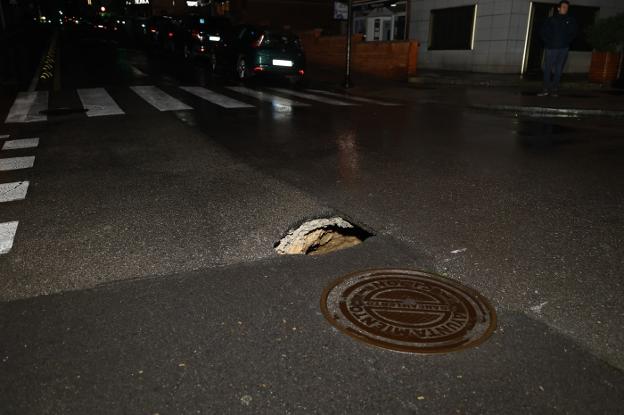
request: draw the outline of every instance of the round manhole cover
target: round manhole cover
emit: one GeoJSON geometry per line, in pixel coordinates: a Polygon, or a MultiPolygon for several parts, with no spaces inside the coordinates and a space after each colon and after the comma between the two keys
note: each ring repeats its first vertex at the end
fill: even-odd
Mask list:
{"type": "Polygon", "coordinates": [[[321,301],[321,307],[325,316],[336,328],[357,339],[379,347],[410,353],[444,353],[478,345],[489,337],[496,327],[496,315],[494,309],[482,295],[449,279],[421,271],[384,269],[363,271],[348,275],[336,281],[324,291],[321,301]]]}

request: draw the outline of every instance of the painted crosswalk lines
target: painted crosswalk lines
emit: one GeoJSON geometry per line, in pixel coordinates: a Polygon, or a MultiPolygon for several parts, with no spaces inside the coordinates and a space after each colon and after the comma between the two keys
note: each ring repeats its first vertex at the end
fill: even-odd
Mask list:
{"type": "Polygon", "coordinates": [[[25,157],[1,158],[0,161],[0,171],[7,171],[31,168],[33,167],[35,158],[34,156],[27,156],[25,157]]]}
{"type": "Polygon", "coordinates": [[[99,116],[120,115],[125,113],[117,104],[104,88],[89,88],[85,89],[78,89],[77,91],[84,108],[87,109],[87,116],[92,117],[99,116]]]}
{"type": "Polygon", "coordinates": [[[35,91],[33,92],[19,92],[9,112],[5,121],[7,123],[25,123],[43,121],[47,121],[47,116],[40,114],[40,111],[44,111],[48,109],[48,91],[35,91]]]}
{"type": "Polygon", "coordinates": [[[305,107],[309,106],[309,104],[293,100],[288,98],[282,97],[258,90],[253,89],[245,87],[237,87],[227,87],[227,89],[231,90],[238,93],[252,97],[264,102],[268,102],[272,104],[272,106],[277,108],[294,107],[298,106],[305,107]]]}
{"type": "Polygon", "coordinates": [[[192,108],[175,98],[169,95],[160,89],[154,86],[132,86],[131,89],[138,95],[148,103],[160,111],[192,110],[192,108]]]}
{"type": "Polygon", "coordinates": [[[2,150],[9,150],[24,149],[37,147],[39,143],[39,138],[29,138],[27,139],[23,139],[11,140],[5,141],[2,147],[2,150]]]}
{"type": "Polygon", "coordinates": [[[29,184],[28,180],[20,182],[4,183],[0,184],[0,203],[21,200],[25,199],[28,190],[29,184]]]}
{"type": "Polygon", "coordinates": [[[0,254],[6,254],[11,250],[18,225],[18,221],[13,221],[11,222],[0,223],[0,254]]]}
{"type": "Polygon", "coordinates": [[[227,96],[216,93],[208,89],[201,87],[191,86],[186,87],[180,87],[181,89],[207,101],[224,108],[232,109],[235,108],[252,108],[255,106],[234,99],[227,96]]]}
{"type": "Polygon", "coordinates": [[[313,89],[309,89],[308,91],[339,98],[348,99],[353,101],[374,104],[384,106],[400,106],[400,104],[387,102],[374,99],[356,96],[350,95],[346,95],[323,90],[313,89]]]}
{"type": "MultiPolygon", "coordinates": [[[[243,86],[227,86],[209,89],[201,86],[181,86],[180,89],[215,106],[227,109],[256,108],[257,104],[244,102],[236,98],[237,94],[252,98],[262,103],[268,103],[277,111],[288,110],[295,107],[308,107],[321,104],[348,107],[364,104],[387,106],[401,106],[399,104],[371,98],[350,95],[317,89],[294,90],[285,88],[251,88],[243,86]]],[[[123,115],[135,108],[132,107],[124,108],[110,91],[105,88],[82,88],[75,91],[82,104],[87,117],[123,115]]],[[[48,109],[48,91],[19,92],[6,118],[6,123],[22,123],[47,120],[47,116],[39,113],[48,109]]],[[[193,110],[192,106],[184,102],[189,96],[177,98],[169,94],[159,87],[152,85],[128,87],[145,102],[160,111],[193,110]]]]}
{"type": "Polygon", "coordinates": [[[341,106],[353,106],[357,104],[344,101],[312,94],[304,92],[292,90],[284,88],[270,88],[273,90],[280,93],[291,95],[314,101],[320,102],[332,105],[341,106]]]}
{"type": "MultiPolygon", "coordinates": [[[[0,183],[0,203],[17,201],[25,199],[29,188],[29,181],[17,181],[19,182],[0,183]]],[[[12,249],[18,225],[18,221],[0,223],[0,255],[7,254],[12,249]]],[[[0,171],[6,171],[30,168],[34,165],[35,156],[0,158],[0,171]]],[[[39,143],[39,138],[28,138],[5,141],[2,147],[2,151],[37,147],[39,143]]],[[[1,134],[0,139],[4,139],[9,138],[9,134],[1,134]]]]}

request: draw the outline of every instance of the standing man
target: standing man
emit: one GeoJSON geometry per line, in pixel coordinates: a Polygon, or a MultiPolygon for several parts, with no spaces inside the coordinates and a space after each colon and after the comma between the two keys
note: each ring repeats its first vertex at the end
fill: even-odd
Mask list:
{"type": "Polygon", "coordinates": [[[566,62],[570,46],[576,36],[578,31],[578,27],[575,19],[568,14],[569,8],[569,1],[563,0],[558,3],[557,10],[553,16],[548,18],[541,28],[541,37],[544,43],[545,47],[544,78],[544,90],[537,96],[557,96],[560,82],[564,66],[566,62]]]}

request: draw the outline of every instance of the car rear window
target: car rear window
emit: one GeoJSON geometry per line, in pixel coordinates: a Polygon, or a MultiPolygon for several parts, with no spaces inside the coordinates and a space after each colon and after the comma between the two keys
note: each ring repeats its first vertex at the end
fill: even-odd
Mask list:
{"type": "Polygon", "coordinates": [[[269,48],[300,48],[300,43],[298,37],[291,34],[285,33],[266,31],[264,34],[264,39],[262,45],[269,48]]]}
{"type": "Polygon", "coordinates": [[[231,26],[229,20],[225,19],[218,18],[204,17],[198,17],[194,16],[186,19],[185,26],[191,29],[203,31],[222,31],[227,29],[231,26]]]}

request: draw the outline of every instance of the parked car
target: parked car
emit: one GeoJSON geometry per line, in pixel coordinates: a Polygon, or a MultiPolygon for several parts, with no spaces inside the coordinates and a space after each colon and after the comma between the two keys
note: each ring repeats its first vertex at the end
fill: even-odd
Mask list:
{"type": "Polygon", "coordinates": [[[299,83],[304,80],[306,62],[304,52],[298,37],[294,34],[279,30],[248,25],[237,27],[227,47],[227,58],[236,76],[241,82],[257,76],[275,76],[287,78],[293,83],[299,83]]]}
{"type": "Polygon", "coordinates": [[[181,18],[179,23],[178,34],[176,41],[176,50],[185,58],[205,57],[209,58],[212,68],[216,70],[217,62],[222,59],[225,53],[224,50],[231,35],[232,27],[230,22],[227,18],[202,16],[198,15],[191,15],[181,18]]]}
{"type": "Polygon", "coordinates": [[[147,36],[152,47],[165,50],[169,52],[175,52],[175,47],[178,35],[179,27],[179,23],[177,19],[169,16],[154,16],[149,18],[147,25],[147,36]]]}

